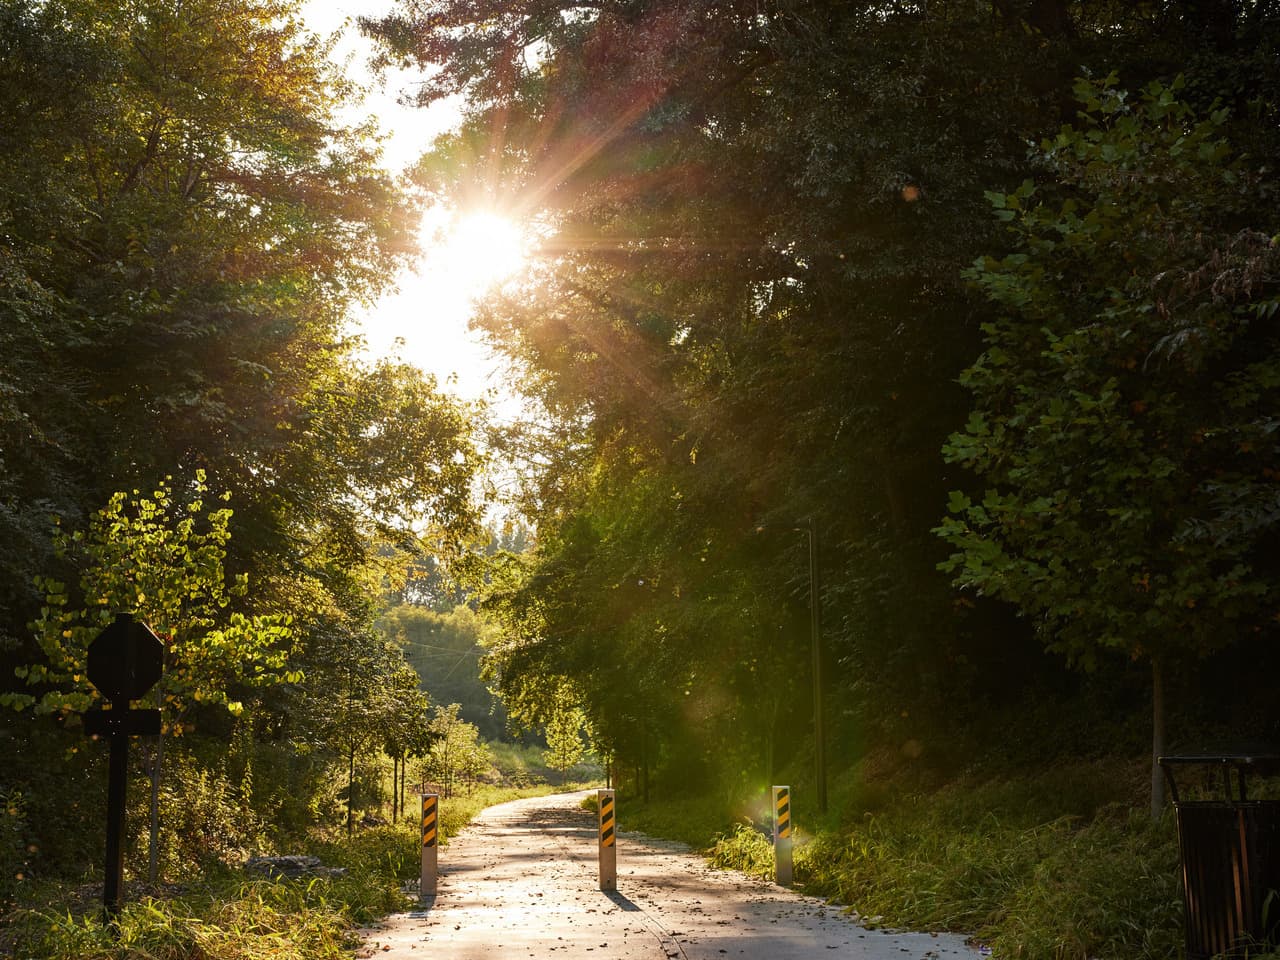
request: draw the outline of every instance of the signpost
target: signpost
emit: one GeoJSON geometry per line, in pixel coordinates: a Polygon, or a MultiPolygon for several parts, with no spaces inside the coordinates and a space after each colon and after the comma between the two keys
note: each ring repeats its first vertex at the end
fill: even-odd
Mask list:
{"type": "Polygon", "coordinates": [[[113,920],[119,912],[123,877],[123,847],[127,781],[128,737],[140,735],[159,735],[161,727],[160,711],[153,709],[131,709],[129,703],[144,696],[159,679],[163,671],[164,644],[146,625],[135,620],[132,613],[118,613],[114,622],[103,630],[88,646],[87,674],[90,681],[109,702],[111,709],[87,711],[83,716],[86,735],[108,737],[110,743],[107,812],[106,855],[103,902],[106,915],[113,920]]]}
{"type": "Polygon", "coordinates": [[[615,799],[615,791],[611,789],[601,789],[597,791],[599,823],[599,886],[602,891],[611,892],[617,890],[615,799]]]}
{"type": "Polygon", "coordinates": [[[790,786],[776,786],[772,788],[774,808],[773,829],[773,838],[775,857],[775,882],[782,886],[791,886],[793,881],[793,846],[790,801],[790,786]]]}
{"type": "Polygon", "coordinates": [[[420,881],[420,902],[424,904],[437,893],[438,871],[439,794],[423,792],[422,797],[422,839],[420,881]]]}

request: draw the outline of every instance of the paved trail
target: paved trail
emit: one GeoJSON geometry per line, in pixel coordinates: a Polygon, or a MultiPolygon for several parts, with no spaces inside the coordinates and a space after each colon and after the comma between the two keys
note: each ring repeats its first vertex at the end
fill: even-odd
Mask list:
{"type": "Polygon", "coordinates": [[[956,935],[892,934],[865,930],[822,900],[800,896],[769,883],[709,868],[684,846],[622,832],[618,844],[618,892],[605,894],[598,889],[594,815],[579,808],[582,793],[521,800],[493,807],[440,851],[440,882],[435,900],[423,910],[393,917],[366,932],[362,956],[401,960],[522,960],[528,956],[550,960],[689,960],[839,958],[859,960],[968,960],[979,955],[956,935]]]}

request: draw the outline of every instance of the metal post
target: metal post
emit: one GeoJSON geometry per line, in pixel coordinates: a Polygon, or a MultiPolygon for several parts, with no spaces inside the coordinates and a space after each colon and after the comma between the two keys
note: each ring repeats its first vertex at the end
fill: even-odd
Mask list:
{"type": "Polygon", "coordinates": [[[809,518],[807,525],[809,544],[811,626],[812,667],[816,780],[816,798],[819,811],[825,813],[827,809],[827,788],[826,777],[822,655],[820,617],[821,594],[818,569],[818,547],[816,526],[813,518],[809,518]]]}
{"type": "Polygon", "coordinates": [[[615,800],[615,791],[611,789],[599,789],[597,794],[599,814],[599,883],[601,891],[617,891],[615,800]]]}
{"type": "Polygon", "coordinates": [[[439,794],[424,794],[422,796],[422,841],[420,887],[420,901],[424,902],[430,897],[435,897],[437,890],[438,864],[438,838],[439,794]]]}
{"type": "Polygon", "coordinates": [[[791,823],[790,796],[790,786],[775,786],[772,789],[774,809],[773,828],[773,840],[775,856],[775,880],[778,885],[790,887],[793,881],[793,845],[791,823]]]}
{"type": "Polygon", "coordinates": [[[106,852],[103,901],[105,914],[109,921],[114,922],[120,910],[123,880],[123,848],[125,829],[126,793],[128,774],[128,736],[124,731],[110,735],[109,747],[106,852]]]}

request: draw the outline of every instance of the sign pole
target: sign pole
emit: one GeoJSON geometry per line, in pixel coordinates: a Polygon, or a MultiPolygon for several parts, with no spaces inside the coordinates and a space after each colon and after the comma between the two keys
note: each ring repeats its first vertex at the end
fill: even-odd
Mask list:
{"type": "Polygon", "coordinates": [[[775,881],[778,885],[790,887],[793,881],[793,841],[792,836],[789,786],[772,786],[774,808],[773,829],[773,838],[775,858],[775,881]]]}
{"type": "Polygon", "coordinates": [[[615,791],[611,789],[600,789],[597,794],[599,815],[599,886],[602,891],[610,892],[617,890],[615,801],[615,791]]]}
{"type": "Polygon", "coordinates": [[[105,914],[112,923],[119,914],[123,882],[123,846],[124,842],[127,778],[128,736],[120,734],[110,735],[108,774],[107,816],[106,833],[106,851],[103,901],[105,914]]]}
{"type": "Polygon", "coordinates": [[[420,889],[420,902],[424,903],[436,895],[438,876],[438,839],[439,795],[423,793],[422,798],[422,839],[420,889]]]}
{"type": "Polygon", "coordinates": [[[129,703],[143,697],[163,674],[164,645],[145,623],[137,622],[131,612],[119,612],[112,623],[102,630],[88,646],[86,672],[89,680],[109,703],[110,709],[88,710],[82,717],[85,733],[90,736],[107,738],[109,742],[106,847],[103,894],[104,915],[113,926],[119,914],[122,894],[129,737],[143,735],[158,735],[161,731],[160,710],[132,709],[129,703]]]}

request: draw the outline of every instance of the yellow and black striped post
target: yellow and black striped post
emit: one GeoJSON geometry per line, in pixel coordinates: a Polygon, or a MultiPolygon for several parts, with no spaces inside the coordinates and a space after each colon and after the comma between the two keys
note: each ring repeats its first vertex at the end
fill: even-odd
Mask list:
{"type": "Polygon", "coordinates": [[[439,807],[439,794],[424,794],[422,796],[422,838],[420,892],[420,900],[424,901],[437,893],[438,861],[439,807]]]}
{"type": "Polygon", "coordinates": [[[599,789],[598,794],[599,826],[599,882],[601,891],[617,891],[616,848],[615,790],[610,789],[599,789]]]}
{"type": "Polygon", "coordinates": [[[775,882],[783,886],[791,886],[793,881],[792,832],[790,794],[790,786],[776,786],[772,787],[773,799],[773,838],[775,857],[775,882]]]}

